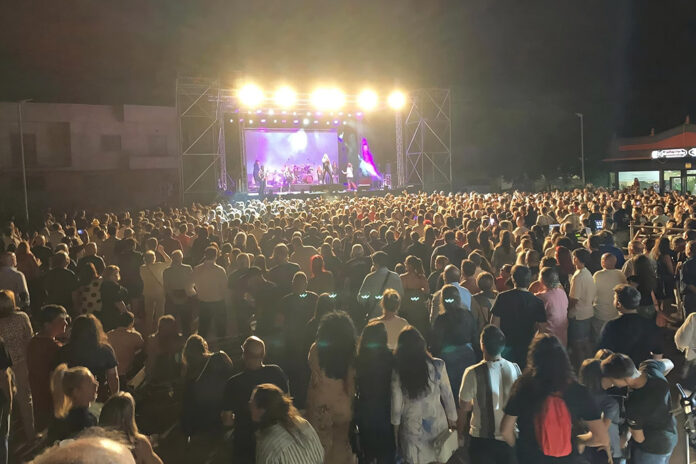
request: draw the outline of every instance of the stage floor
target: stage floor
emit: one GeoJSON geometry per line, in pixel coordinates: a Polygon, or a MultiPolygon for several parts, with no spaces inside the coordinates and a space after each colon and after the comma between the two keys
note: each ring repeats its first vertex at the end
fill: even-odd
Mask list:
{"type": "MultiPolygon", "coordinates": [[[[325,187],[325,190],[280,192],[274,193],[267,193],[263,198],[269,201],[285,199],[308,199],[320,197],[334,197],[357,196],[363,197],[382,196],[390,193],[395,195],[399,194],[405,190],[409,193],[417,193],[418,189],[414,187],[403,189],[371,189],[369,185],[365,186],[359,186],[358,190],[346,190],[344,186],[337,184],[333,186],[314,185],[314,187],[325,187]],[[328,189],[328,187],[337,187],[334,189],[328,189]]],[[[239,192],[225,195],[229,201],[244,201],[261,199],[258,192],[239,192]]]]}

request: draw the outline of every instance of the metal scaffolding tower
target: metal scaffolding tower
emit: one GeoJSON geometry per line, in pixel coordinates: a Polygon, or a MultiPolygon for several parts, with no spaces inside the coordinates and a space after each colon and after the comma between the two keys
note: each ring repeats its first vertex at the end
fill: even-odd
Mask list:
{"type": "MultiPolygon", "coordinates": [[[[403,138],[406,144],[406,148],[403,160],[405,171],[405,185],[419,186],[425,191],[445,189],[450,190],[452,185],[451,148],[451,98],[449,89],[419,89],[410,92],[409,97],[410,106],[403,122],[403,138]]],[[[397,119],[397,135],[399,131],[397,119]]]]}
{"type": "Polygon", "coordinates": [[[227,189],[227,178],[223,115],[223,93],[218,80],[204,78],[178,77],[176,83],[176,103],[179,126],[180,170],[180,183],[179,190],[182,204],[187,205],[194,201],[213,201],[219,192],[227,189]]]}

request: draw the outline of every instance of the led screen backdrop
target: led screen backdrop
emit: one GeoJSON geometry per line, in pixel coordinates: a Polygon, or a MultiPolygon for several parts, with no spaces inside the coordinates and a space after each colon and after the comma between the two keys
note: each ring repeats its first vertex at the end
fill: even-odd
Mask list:
{"type": "Polygon", "coordinates": [[[256,160],[265,167],[268,174],[269,183],[273,183],[274,179],[285,166],[302,166],[305,174],[305,167],[310,168],[313,175],[313,182],[316,183],[316,168],[321,165],[321,161],[324,153],[328,154],[332,164],[338,164],[338,139],[336,130],[307,130],[299,128],[286,130],[272,129],[245,129],[244,135],[247,164],[248,184],[250,188],[255,187],[253,176],[253,167],[256,160]]]}

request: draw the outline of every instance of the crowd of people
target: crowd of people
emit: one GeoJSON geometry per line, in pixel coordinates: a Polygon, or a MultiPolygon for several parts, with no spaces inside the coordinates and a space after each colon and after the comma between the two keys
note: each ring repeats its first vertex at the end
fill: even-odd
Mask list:
{"type": "MultiPolygon", "coordinates": [[[[457,459],[474,463],[667,463],[678,440],[668,373],[689,388],[696,389],[696,321],[696,197],[650,190],[583,190],[528,194],[411,194],[252,201],[133,212],[47,213],[39,225],[20,230],[10,221],[0,232],[0,462],[8,462],[8,437],[38,463],[67,452],[66,439],[80,452],[112,439],[139,463],[160,463],[162,451],[136,426],[136,411],[158,402],[176,413],[181,431],[191,445],[229,449],[234,463],[431,463],[457,459]],[[241,343],[241,360],[228,346],[241,343]]],[[[163,432],[147,423],[147,434],[163,432]]]]}

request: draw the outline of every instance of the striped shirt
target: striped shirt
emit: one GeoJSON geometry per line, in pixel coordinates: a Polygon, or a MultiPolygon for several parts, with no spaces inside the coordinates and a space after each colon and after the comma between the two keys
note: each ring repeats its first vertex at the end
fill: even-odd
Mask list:
{"type": "Polygon", "coordinates": [[[297,427],[292,435],[280,424],[273,425],[266,430],[259,433],[257,441],[256,464],[323,464],[324,450],[317,434],[313,427],[306,420],[298,418],[297,427]]]}

